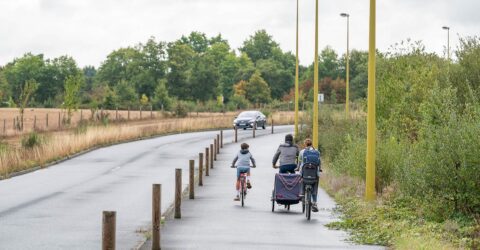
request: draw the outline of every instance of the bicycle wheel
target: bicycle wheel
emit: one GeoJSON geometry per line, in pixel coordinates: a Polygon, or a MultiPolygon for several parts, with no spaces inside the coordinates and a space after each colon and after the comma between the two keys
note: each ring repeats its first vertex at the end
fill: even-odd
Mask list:
{"type": "Polygon", "coordinates": [[[306,214],[307,220],[310,220],[311,218],[311,208],[312,210],[311,205],[312,205],[311,200],[311,191],[308,189],[306,192],[306,214]]]}
{"type": "Polygon", "coordinates": [[[274,212],[275,208],[275,202],[274,195],[275,191],[272,191],[272,200],[271,198],[272,202],[272,212],[274,212]]]}
{"type": "Polygon", "coordinates": [[[241,183],[241,204],[243,208],[244,206],[244,202],[245,192],[244,188],[245,184],[244,185],[244,180],[242,180],[241,183]]]}

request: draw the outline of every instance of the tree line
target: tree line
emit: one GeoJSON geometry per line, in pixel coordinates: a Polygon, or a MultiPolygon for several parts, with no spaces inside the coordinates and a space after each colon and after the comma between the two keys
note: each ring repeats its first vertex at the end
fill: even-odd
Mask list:
{"type": "MultiPolygon", "coordinates": [[[[91,66],[79,67],[74,58],[67,55],[52,59],[45,58],[42,54],[27,53],[0,67],[0,99],[2,107],[59,107],[71,110],[79,107],[112,109],[152,105],[156,109],[170,109],[182,102],[192,105],[207,105],[219,107],[243,108],[251,104],[255,105],[269,103],[273,101],[292,101],[295,76],[295,56],[290,52],[284,52],[276,41],[264,30],[259,30],[249,37],[237,51],[220,35],[208,38],[204,33],[194,32],[173,42],[158,41],[153,37],[142,43],[130,47],[120,48],[111,52],[98,68],[91,66]]],[[[344,102],[345,90],[345,56],[340,57],[332,48],[326,47],[319,56],[320,90],[325,93],[329,102],[344,102]]],[[[367,81],[367,53],[362,51],[352,51],[351,58],[352,95],[357,98],[364,98],[367,81]]],[[[300,71],[301,102],[312,99],[313,64],[307,67],[301,66],[300,71]]]]}

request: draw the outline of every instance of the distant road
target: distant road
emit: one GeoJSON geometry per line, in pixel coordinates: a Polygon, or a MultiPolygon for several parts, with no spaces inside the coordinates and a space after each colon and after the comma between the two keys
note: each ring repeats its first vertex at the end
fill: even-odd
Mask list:
{"type": "MultiPolygon", "coordinates": [[[[167,136],[102,148],[54,166],[28,174],[0,181],[0,249],[101,249],[101,228],[102,210],[117,210],[117,249],[131,249],[144,239],[144,235],[135,231],[151,224],[151,184],[162,183],[162,209],[165,210],[173,200],[174,176],[174,168],[183,168],[184,174],[183,183],[187,183],[188,159],[198,160],[198,152],[204,152],[206,146],[212,143],[214,136],[219,132],[201,132],[167,136]]],[[[252,137],[252,130],[239,130],[239,139],[252,137]]],[[[257,131],[258,138],[270,138],[270,129],[257,131]]],[[[225,143],[232,142],[234,133],[225,130],[225,143]]],[[[291,126],[276,127],[277,132],[291,131],[291,126]]],[[[228,155],[235,150],[221,152],[228,155]]]]}

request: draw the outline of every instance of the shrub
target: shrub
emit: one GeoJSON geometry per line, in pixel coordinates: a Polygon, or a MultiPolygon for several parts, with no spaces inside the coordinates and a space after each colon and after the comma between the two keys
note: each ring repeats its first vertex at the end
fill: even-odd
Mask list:
{"type": "Polygon", "coordinates": [[[188,113],[188,108],[186,103],[182,101],[177,101],[174,107],[174,112],[176,117],[181,117],[179,118],[187,117],[188,113]]]}
{"type": "Polygon", "coordinates": [[[229,105],[233,106],[234,107],[238,110],[239,109],[246,109],[250,105],[249,101],[242,96],[236,96],[236,95],[231,98],[230,99],[229,105]]]}
{"type": "Polygon", "coordinates": [[[40,145],[43,143],[43,139],[39,134],[35,132],[32,132],[22,137],[21,143],[22,147],[27,148],[32,148],[40,145]]]}

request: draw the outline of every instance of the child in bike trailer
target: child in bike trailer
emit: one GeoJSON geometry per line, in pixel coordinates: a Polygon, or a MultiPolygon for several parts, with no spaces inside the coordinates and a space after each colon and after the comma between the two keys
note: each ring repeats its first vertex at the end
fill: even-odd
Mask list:
{"type": "Polygon", "coordinates": [[[252,155],[249,151],[249,145],[245,143],[242,143],[240,152],[237,154],[232,163],[232,168],[236,167],[237,169],[236,193],[235,201],[239,201],[241,199],[239,198],[240,192],[240,174],[243,173],[247,173],[247,188],[251,188],[252,186],[250,182],[250,161],[251,161],[254,168],[256,167],[256,164],[254,159],[252,155]]]}
{"type": "Polygon", "coordinates": [[[313,202],[312,207],[312,211],[314,212],[318,212],[317,200],[318,186],[318,180],[320,175],[321,169],[320,153],[312,146],[312,142],[311,139],[306,138],[308,139],[305,139],[304,144],[305,148],[300,151],[298,159],[298,166],[296,170],[296,171],[300,171],[300,172],[303,176],[302,170],[303,167],[306,162],[304,162],[304,155],[306,151],[315,151],[318,153],[317,180],[316,185],[313,186],[312,195],[312,200],[313,202]]]}

